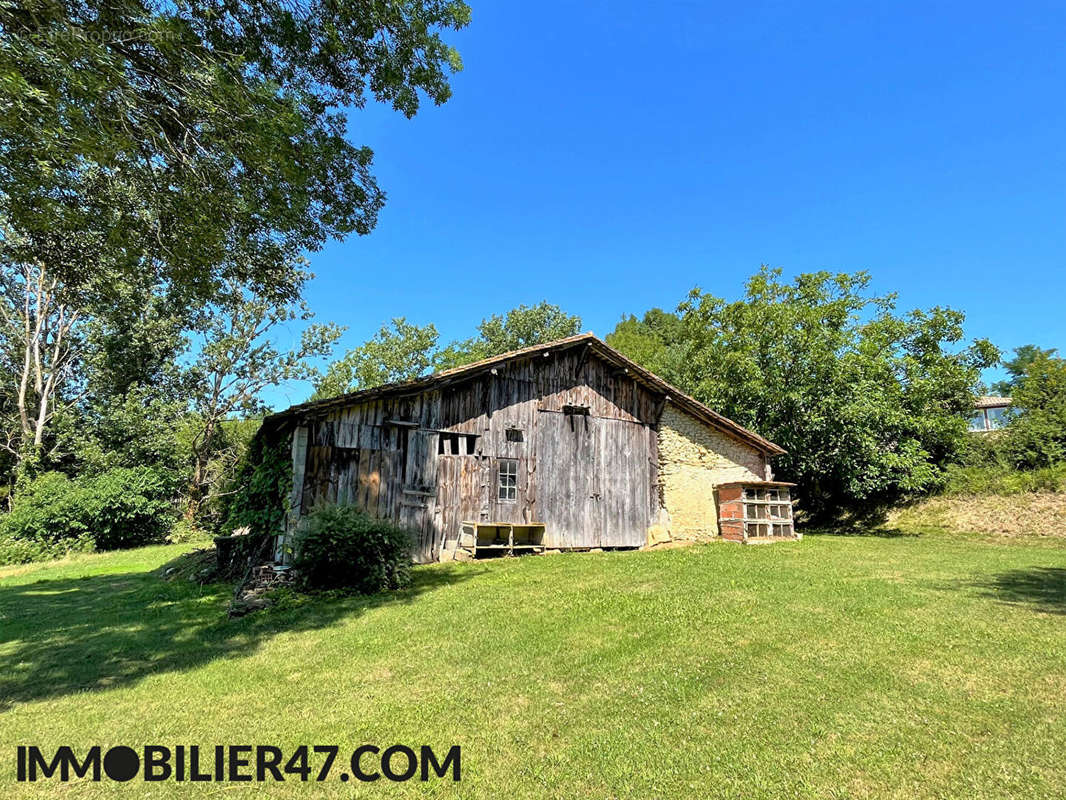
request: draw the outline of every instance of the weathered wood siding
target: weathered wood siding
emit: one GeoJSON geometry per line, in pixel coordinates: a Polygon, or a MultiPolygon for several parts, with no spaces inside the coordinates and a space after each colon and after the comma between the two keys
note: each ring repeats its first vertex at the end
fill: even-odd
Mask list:
{"type": "Polygon", "coordinates": [[[650,391],[627,375],[579,347],[564,351],[511,362],[460,383],[404,397],[391,397],[330,409],[321,416],[307,419],[308,441],[300,509],[305,514],[318,503],[355,504],[380,517],[396,521],[416,532],[415,555],[417,561],[436,560],[443,544],[455,541],[462,521],[541,522],[546,525],[545,544],[550,547],[640,547],[658,508],[658,463],[656,426],[663,396],[650,391]],[[517,500],[508,502],[498,500],[498,459],[515,459],[518,467],[517,500]],[[564,413],[566,406],[588,407],[588,416],[564,413]],[[467,436],[477,436],[469,449],[467,436]]]}

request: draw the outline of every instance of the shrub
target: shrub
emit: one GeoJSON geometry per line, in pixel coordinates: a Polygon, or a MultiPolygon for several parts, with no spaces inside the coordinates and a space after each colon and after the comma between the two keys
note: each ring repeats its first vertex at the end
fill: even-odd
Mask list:
{"type": "Polygon", "coordinates": [[[0,537],[4,559],[10,564],[61,556],[70,550],[111,549],[136,546],[162,540],[174,520],[169,482],[165,475],[151,468],[137,467],[111,469],[95,477],[72,480],[62,473],[46,473],[27,483],[18,493],[13,510],[0,519],[0,537]]]}
{"type": "Polygon", "coordinates": [[[12,565],[56,559],[75,552],[90,552],[95,548],[91,537],[85,536],[58,541],[46,540],[31,540],[8,538],[0,533],[0,566],[12,565]]]}
{"type": "Polygon", "coordinates": [[[91,527],[91,533],[97,548],[103,550],[132,547],[163,540],[173,523],[173,509],[168,478],[151,467],[111,469],[93,478],[79,481],[83,502],[91,527]]]}
{"type": "Polygon", "coordinates": [[[957,455],[957,464],[963,467],[1012,469],[1013,465],[1003,445],[1008,431],[1002,430],[986,433],[970,433],[963,441],[957,455]]]}
{"type": "Polygon", "coordinates": [[[944,494],[953,495],[1012,495],[1036,492],[1066,492],[1066,462],[1049,467],[1033,470],[1017,470],[1009,466],[999,465],[973,466],[949,466],[946,472],[947,478],[944,494]]]}
{"type": "Polygon", "coordinates": [[[183,518],[177,520],[170,528],[166,536],[166,542],[170,544],[199,543],[210,544],[212,537],[210,532],[202,528],[192,521],[183,518]]]}
{"type": "Polygon", "coordinates": [[[343,588],[366,594],[407,586],[410,581],[410,559],[411,533],[385,521],[376,519],[351,506],[327,506],[312,512],[304,522],[296,537],[294,563],[306,587],[316,589],[343,588]]]}

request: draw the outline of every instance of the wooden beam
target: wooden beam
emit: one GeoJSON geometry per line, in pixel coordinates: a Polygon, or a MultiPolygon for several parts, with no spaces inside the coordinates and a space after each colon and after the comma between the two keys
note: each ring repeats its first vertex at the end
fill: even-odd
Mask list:
{"type": "Polygon", "coordinates": [[[290,563],[289,543],[300,520],[303,497],[303,488],[307,458],[309,431],[308,427],[302,425],[294,428],[291,441],[291,452],[293,481],[290,493],[288,514],[283,522],[283,528],[275,540],[274,559],[279,562],[290,563]]]}
{"type": "Polygon", "coordinates": [[[655,422],[656,426],[660,422],[667,403],[670,399],[669,395],[664,394],[657,405],[655,413],[655,422]]]}
{"type": "Polygon", "coordinates": [[[579,377],[587,361],[591,348],[591,344],[586,343],[580,353],[575,369],[575,377],[579,377]]]}

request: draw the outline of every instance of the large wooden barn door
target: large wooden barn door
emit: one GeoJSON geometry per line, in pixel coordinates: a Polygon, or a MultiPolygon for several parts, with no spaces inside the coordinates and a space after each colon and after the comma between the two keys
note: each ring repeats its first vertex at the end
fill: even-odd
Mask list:
{"type": "Polygon", "coordinates": [[[407,432],[407,450],[405,459],[403,489],[400,505],[400,524],[413,532],[416,536],[413,546],[413,558],[420,563],[436,559],[436,548],[439,544],[434,523],[437,488],[437,432],[415,429],[407,432]]]}
{"type": "Polygon", "coordinates": [[[570,415],[553,412],[541,412],[537,427],[537,494],[539,515],[546,524],[545,540],[548,547],[599,547],[602,524],[601,501],[601,470],[598,455],[600,437],[598,431],[600,420],[585,415],[570,415]]]}
{"type": "Polygon", "coordinates": [[[548,547],[638,547],[644,543],[651,514],[651,487],[648,445],[649,429],[639,423],[581,415],[541,412],[538,423],[537,505],[546,527],[545,538],[548,547]]]}
{"type": "Polygon", "coordinates": [[[644,425],[623,420],[602,419],[597,459],[600,468],[599,507],[601,516],[600,547],[638,547],[644,544],[651,521],[653,466],[650,462],[649,441],[656,433],[644,425]]]}

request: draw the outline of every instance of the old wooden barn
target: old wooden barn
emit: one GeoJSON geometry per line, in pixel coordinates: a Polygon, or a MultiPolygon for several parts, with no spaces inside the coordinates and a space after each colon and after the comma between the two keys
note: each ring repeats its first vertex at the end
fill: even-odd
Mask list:
{"type": "Polygon", "coordinates": [[[678,539],[700,539],[721,535],[744,542],[794,536],[788,485],[772,481],[770,459],[783,449],[680,392],[588,333],[506,354],[416,380],[295,406],[266,420],[262,434],[291,447],[294,481],[286,537],[315,504],[355,504],[375,515],[398,522],[412,531],[416,562],[559,549],[636,548],[678,539]]]}

